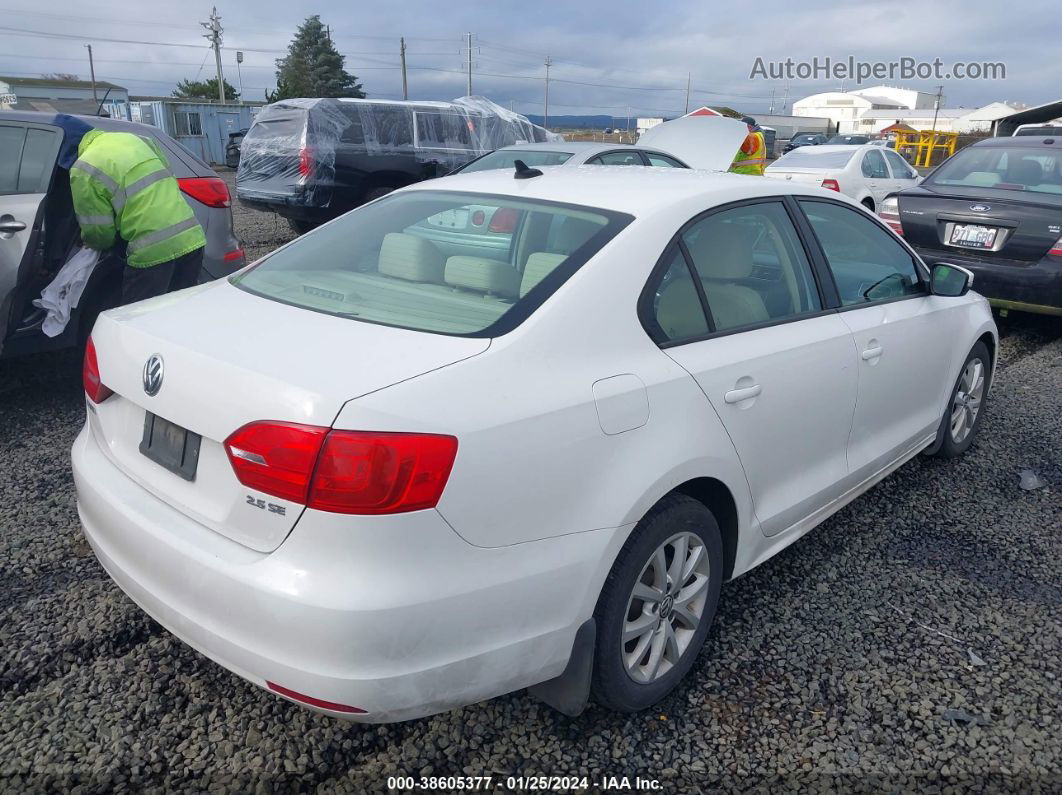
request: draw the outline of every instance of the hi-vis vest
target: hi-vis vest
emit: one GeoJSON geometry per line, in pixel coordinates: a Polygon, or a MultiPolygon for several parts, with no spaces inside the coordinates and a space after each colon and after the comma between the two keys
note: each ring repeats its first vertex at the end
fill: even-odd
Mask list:
{"type": "Polygon", "coordinates": [[[763,175],[766,164],[766,149],[764,135],[760,132],[752,132],[747,135],[731,166],[730,171],[734,173],[753,175],[763,175]]]}
{"type": "Polygon", "coordinates": [[[119,236],[127,242],[127,263],[133,267],[148,267],[172,260],[205,246],[205,235],[183,195],[163,153],[155,142],[130,133],[104,131],[96,129],[85,134],[78,148],[78,159],[70,169],[70,185],[74,208],[85,246],[100,251],[111,249],[119,236]]]}

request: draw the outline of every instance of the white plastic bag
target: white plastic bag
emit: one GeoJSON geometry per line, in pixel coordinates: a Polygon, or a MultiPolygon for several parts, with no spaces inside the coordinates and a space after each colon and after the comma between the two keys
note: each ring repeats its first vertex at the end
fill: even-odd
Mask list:
{"type": "Polygon", "coordinates": [[[86,248],[79,248],[62,267],[51,283],[43,290],[40,298],[33,301],[34,306],[46,310],[47,314],[42,327],[44,334],[50,337],[55,337],[62,333],[69,321],[72,309],[76,308],[86,285],[100,257],[100,252],[86,248]]]}

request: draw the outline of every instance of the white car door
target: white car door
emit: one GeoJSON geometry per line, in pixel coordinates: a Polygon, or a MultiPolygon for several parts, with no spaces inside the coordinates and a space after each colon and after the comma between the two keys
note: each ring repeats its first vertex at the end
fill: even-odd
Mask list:
{"type": "Polygon", "coordinates": [[[705,214],[684,227],[649,284],[641,311],[647,327],[666,352],[696,379],[709,401],[704,410],[717,414],[738,451],[750,487],[756,514],[766,535],[775,535],[836,498],[847,474],[846,451],[856,397],[856,359],[850,331],[837,313],[826,309],[811,266],[790,215],[797,208],[776,198],[749,202],[705,214]]]}
{"type": "Polygon", "coordinates": [[[866,148],[862,153],[861,172],[867,187],[870,191],[875,203],[875,207],[879,207],[885,197],[894,191],[892,178],[882,154],[877,148],[866,148]]]}
{"type": "MultiPolygon", "coordinates": [[[[30,255],[36,229],[40,228],[41,209],[50,183],[61,138],[61,131],[53,126],[16,122],[0,121],[0,302],[1,316],[7,319],[9,312],[21,311],[22,307],[11,306],[18,280],[19,271],[25,257],[30,255]]],[[[0,329],[0,350],[3,346],[5,329],[0,329]]]]}
{"type": "Polygon", "coordinates": [[[947,387],[949,354],[955,335],[947,303],[929,294],[925,278],[914,257],[880,222],[857,209],[829,200],[803,198],[799,201],[819,242],[835,284],[841,306],[838,315],[851,330],[856,344],[859,395],[847,453],[853,479],[859,481],[896,459],[934,433],[940,421],[947,387]]]}

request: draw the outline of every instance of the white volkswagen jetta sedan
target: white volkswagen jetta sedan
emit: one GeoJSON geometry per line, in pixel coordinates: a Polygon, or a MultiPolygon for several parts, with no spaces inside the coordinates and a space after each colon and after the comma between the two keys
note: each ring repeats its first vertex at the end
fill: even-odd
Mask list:
{"type": "Polygon", "coordinates": [[[931,271],[883,224],[837,193],[779,181],[675,169],[581,167],[465,174],[408,187],[355,210],[267,256],[234,277],[104,313],[95,326],[83,369],[88,421],[72,449],[79,510],[87,538],[110,576],[153,618],[211,659],[278,695],[337,717],[373,722],[415,718],[527,687],[568,713],[579,712],[591,691],[598,702],[621,711],[647,708],[672,691],[694,664],[716,610],[721,584],[768,559],[921,451],[953,456],[969,448],[982,417],[998,339],[991,313],[963,270],[938,264],[931,271]],[[477,212],[505,223],[476,226],[477,212]]]}

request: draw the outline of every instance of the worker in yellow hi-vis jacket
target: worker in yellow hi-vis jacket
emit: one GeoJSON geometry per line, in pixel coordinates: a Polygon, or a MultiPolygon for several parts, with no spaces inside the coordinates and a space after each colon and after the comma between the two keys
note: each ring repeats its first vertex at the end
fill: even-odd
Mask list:
{"type": "Polygon", "coordinates": [[[64,129],[64,140],[59,159],[59,166],[69,169],[73,205],[84,245],[100,252],[124,246],[126,266],[123,276],[123,303],[130,303],[196,284],[201,267],[206,235],[183,195],[164,155],[155,141],[132,133],[103,131],[92,127],[77,117],[59,114],[55,122],[64,129]]]}
{"type": "Polygon", "coordinates": [[[748,133],[729,170],[734,173],[763,176],[766,163],[766,149],[765,138],[755,119],[745,116],[742,120],[748,127],[748,133]]]}

